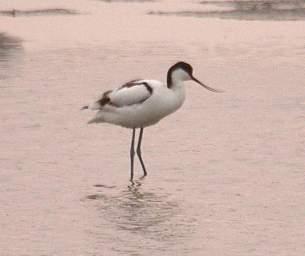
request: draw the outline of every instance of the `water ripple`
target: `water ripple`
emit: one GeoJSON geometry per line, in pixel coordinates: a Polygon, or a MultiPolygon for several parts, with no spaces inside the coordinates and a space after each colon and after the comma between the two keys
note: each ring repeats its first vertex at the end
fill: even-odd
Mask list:
{"type": "MultiPolygon", "coordinates": [[[[194,220],[183,217],[183,211],[178,202],[169,198],[169,195],[146,190],[138,181],[134,186],[130,186],[126,189],[121,191],[118,195],[111,195],[108,193],[100,193],[88,196],[87,199],[94,200],[97,204],[97,209],[100,220],[105,221],[103,225],[99,226],[100,232],[96,231],[99,235],[101,242],[105,243],[113,237],[109,232],[115,231],[117,237],[117,241],[121,246],[116,247],[117,253],[134,253],[143,250],[143,242],[147,251],[171,250],[179,248],[180,241],[185,241],[192,234],[196,224],[194,220]],[[142,242],[130,240],[131,237],[140,237],[142,242]]],[[[95,232],[95,237],[98,236],[95,232]]]]}

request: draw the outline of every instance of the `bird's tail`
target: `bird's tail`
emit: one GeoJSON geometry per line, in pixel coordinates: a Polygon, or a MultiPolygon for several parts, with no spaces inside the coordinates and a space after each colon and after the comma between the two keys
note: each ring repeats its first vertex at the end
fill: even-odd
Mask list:
{"type": "MultiPolygon", "coordinates": [[[[98,111],[98,113],[96,113],[95,117],[88,121],[88,124],[96,123],[100,123],[105,122],[103,113],[101,112],[103,111],[98,111]]],[[[80,110],[90,109],[91,110],[101,110],[100,105],[99,107],[98,102],[96,102],[94,103],[89,105],[83,106],[80,110]]]]}
{"type": "Polygon", "coordinates": [[[93,118],[87,122],[87,124],[98,123],[103,123],[104,121],[104,119],[100,117],[95,117],[93,118]]]}
{"type": "Polygon", "coordinates": [[[88,124],[97,123],[103,123],[105,122],[105,118],[104,113],[102,113],[101,111],[97,113],[92,119],[88,121],[88,124]]]}
{"type": "Polygon", "coordinates": [[[93,102],[93,103],[82,107],[81,110],[89,109],[92,110],[101,110],[102,108],[102,107],[98,101],[97,102],[93,102]]]}

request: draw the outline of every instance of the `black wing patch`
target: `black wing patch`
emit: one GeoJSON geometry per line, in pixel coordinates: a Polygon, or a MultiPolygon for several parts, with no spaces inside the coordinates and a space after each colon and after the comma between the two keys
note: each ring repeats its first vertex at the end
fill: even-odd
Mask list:
{"type": "Polygon", "coordinates": [[[132,80],[122,85],[119,89],[128,88],[138,85],[143,84],[139,82],[142,80],[140,79],[136,79],[132,80]]]}
{"type": "Polygon", "coordinates": [[[109,90],[105,92],[104,92],[101,99],[96,102],[101,106],[101,107],[109,103],[110,102],[110,98],[108,96],[112,91],[113,90],[109,90]]]}
{"type": "Polygon", "coordinates": [[[124,88],[128,88],[139,85],[144,85],[150,94],[154,93],[153,92],[153,88],[146,82],[140,79],[134,79],[136,80],[132,80],[126,83],[120,87],[120,89],[124,88]]]}

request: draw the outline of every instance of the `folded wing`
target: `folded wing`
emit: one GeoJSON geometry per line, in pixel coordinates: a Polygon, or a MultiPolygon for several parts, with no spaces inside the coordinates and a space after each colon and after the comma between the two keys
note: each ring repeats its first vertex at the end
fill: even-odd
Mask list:
{"type": "Polygon", "coordinates": [[[89,108],[94,110],[98,110],[103,108],[107,106],[116,107],[120,107],[129,106],[142,103],[149,98],[152,94],[153,90],[149,83],[144,80],[133,80],[112,91],[106,91],[99,100],[92,104],[89,108]]]}
{"type": "Polygon", "coordinates": [[[124,85],[110,94],[109,93],[110,103],[111,104],[115,106],[118,107],[128,106],[141,103],[148,99],[151,95],[152,93],[152,89],[149,85],[149,84],[145,82],[138,81],[136,82],[128,83],[124,85]]]}

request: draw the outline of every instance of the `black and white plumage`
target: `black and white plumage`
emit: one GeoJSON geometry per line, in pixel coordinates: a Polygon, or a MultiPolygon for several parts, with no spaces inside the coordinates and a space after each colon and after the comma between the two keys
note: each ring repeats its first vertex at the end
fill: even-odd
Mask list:
{"type": "Polygon", "coordinates": [[[131,81],[115,89],[104,92],[101,98],[92,104],[82,108],[89,109],[97,111],[96,116],[87,123],[109,123],[133,129],[130,154],[131,160],[131,181],[133,180],[134,144],[136,128],[140,128],[140,132],[137,151],[143,170],[145,176],[147,173],[141,154],[141,144],[144,128],[157,123],[163,118],[179,109],[185,100],[185,94],[184,81],[192,80],[209,90],[215,92],[221,92],[203,84],[193,76],[193,68],[188,64],[184,62],[179,62],[169,68],[167,75],[167,84],[154,80],[139,79],[131,81]]]}

